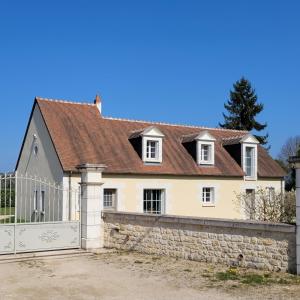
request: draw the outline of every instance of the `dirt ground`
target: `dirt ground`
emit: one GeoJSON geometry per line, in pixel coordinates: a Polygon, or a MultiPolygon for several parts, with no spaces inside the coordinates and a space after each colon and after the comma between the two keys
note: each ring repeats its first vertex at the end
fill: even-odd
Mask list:
{"type": "Polygon", "coordinates": [[[233,270],[208,264],[171,258],[122,252],[95,254],[87,255],[37,258],[14,262],[0,262],[0,299],[118,299],[181,299],[212,299],[216,300],[237,299],[300,299],[300,281],[296,276],[276,273],[266,273],[248,270],[233,270]]]}

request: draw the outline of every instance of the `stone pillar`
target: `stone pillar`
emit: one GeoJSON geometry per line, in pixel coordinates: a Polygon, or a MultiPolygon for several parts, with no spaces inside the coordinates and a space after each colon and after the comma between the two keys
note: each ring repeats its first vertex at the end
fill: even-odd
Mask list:
{"type": "Polygon", "coordinates": [[[101,217],[101,213],[103,209],[102,189],[101,187],[103,183],[102,180],[102,173],[106,166],[99,164],[84,164],[77,167],[81,173],[81,247],[84,249],[97,249],[103,247],[104,241],[104,230],[103,221],[101,217]]]}
{"type": "Polygon", "coordinates": [[[295,169],[296,173],[296,247],[297,271],[297,275],[300,275],[300,156],[296,157],[291,157],[289,161],[295,169]]]}

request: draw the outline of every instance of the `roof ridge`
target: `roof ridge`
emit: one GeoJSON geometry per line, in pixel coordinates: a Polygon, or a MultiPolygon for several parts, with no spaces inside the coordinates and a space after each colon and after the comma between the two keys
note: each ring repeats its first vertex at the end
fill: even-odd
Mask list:
{"type": "Polygon", "coordinates": [[[199,129],[215,130],[224,131],[237,132],[241,132],[248,133],[248,131],[243,130],[227,129],[221,128],[217,128],[201,126],[192,125],[182,124],[178,124],[162,122],[158,122],[141,120],[137,120],[121,118],[109,117],[104,117],[103,115],[103,119],[111,120],[124,121],[130,122],[147,123],[157,125],[164,125],[178,127],[185,127],[199,129]]]}
{"type": "Polygon", "coordinates": [[[40,97],[35,97],[36,100],[43,101],[53,102],[60,103],[73,104],[82,105],[86,105],[95,106],[95,104],[94,103],[82,102],[76,102],[71,100],[59,99],[46,98],[40,97]]]}

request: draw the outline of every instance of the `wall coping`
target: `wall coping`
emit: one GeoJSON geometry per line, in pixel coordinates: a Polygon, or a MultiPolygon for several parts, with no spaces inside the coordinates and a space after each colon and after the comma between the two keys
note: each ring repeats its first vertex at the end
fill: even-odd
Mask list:
{"type": "Polygon", "coordinates": [[[228,219],[209,218],[201,217],[191,217],[171,215],[154,215],[141,213],[113,212],[103,211],[102,216],[104,220],[108,216],[123,217],[128,220],[136,220],[149,221],[163,223],[183,224],[208,226],[219,227],[232,228],[252,230],[271,231],[275,232],[296,233],[296,226],[283,223],[277,223],[257,221],[248,220],[228,219]]]}

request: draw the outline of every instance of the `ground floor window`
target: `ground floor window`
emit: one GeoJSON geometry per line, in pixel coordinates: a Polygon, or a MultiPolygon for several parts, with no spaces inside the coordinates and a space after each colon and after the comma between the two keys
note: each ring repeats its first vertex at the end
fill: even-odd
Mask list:
{"type": "Polygon", "coordinates": [[[117,209],[116,208],[117,196],[117,190],[115,189],[104,189],[103,198],[103,205],[104,209],[113,210],[117,209]]]}
{"type": "Polygon", "coordinates": [[[164,190],[158,189],[145,189],[143,195],[143,211],[144,213],[157,214],[162,214],[164,213],[163,209],[164,205],[164,190]]]}
{"type": "Polygon", "coordinates": [[[203,187],[202,190],[202,202],[205,204],[214,204],[215,200],[215,192],[213,187],[203,187]]]}
{"type": "Polygon", "coordinates": [[[246,194],[247,198],[246,205],[246,211],[248,211],[248,215],[250,219],[255,219],[256,208],[255,205],[255,189],[246,189],[246,194]]]}

